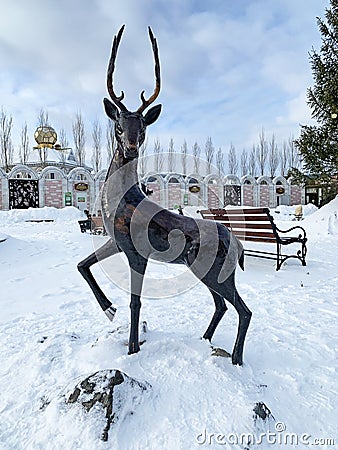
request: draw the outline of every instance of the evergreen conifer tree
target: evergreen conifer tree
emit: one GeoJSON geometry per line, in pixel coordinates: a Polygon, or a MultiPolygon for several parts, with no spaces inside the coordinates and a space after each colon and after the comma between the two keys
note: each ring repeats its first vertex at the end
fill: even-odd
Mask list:
{"type": "Polygon", "coordinates": [[[330,0],[330,7],[326,9],[325,16],[326,20],[317,17],[318,28],[321,34],[321,45],[319,53],[313,48],[309,55],[314,81],[314,85],[307,91],[307,101],[317,125],[301,125],[301,133],[295,144],[301,156],[305,173],[320,182],[330,184],[327,194],[331,197],[335,194],[332,184],[334,178],[338,173],[338,0],[330,0]]]}

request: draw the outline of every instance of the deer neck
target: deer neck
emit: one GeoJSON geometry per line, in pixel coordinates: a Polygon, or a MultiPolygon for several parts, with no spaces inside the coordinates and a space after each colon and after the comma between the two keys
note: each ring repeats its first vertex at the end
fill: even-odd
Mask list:
{"type": "Polygon", "coordinates": [[[121,147],[118,147],[110,164],[107,174],[102,194],[102,206],[103,210],[108,217],[115,214],[117,208],[126,197],[127,192],[133,187],[138,184],[138,179],[137,168],[138,162],[137,158],[128,161],[123,155],[123,151],[121,147]]]}

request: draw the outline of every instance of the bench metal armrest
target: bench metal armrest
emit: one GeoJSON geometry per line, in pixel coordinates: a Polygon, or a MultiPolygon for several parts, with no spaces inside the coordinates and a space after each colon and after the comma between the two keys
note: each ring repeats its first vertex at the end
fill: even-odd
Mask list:
{"type": "Polygon", "coordinates": [[[286,230],[282,230],[275,226],[277,232],[282,233],[287,233],[294,230],[301,230],[301,234],[298,235],[298,239],[302,240],[306,240],[306,232],[304,228],[300,226],[296,226],[286,230]]]}

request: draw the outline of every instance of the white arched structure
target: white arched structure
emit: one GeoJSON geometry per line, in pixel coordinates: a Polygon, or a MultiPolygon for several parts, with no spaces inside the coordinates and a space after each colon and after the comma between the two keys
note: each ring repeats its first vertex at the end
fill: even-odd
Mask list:
{"type": "Polygon", "coordinates": [[[28,166],[19,164],[14,167],[13,168],[9,173],[8,176],[7,174],[8,179],[19,178],[28,178],[36,180],[39,178],[39,173],[35,171],[29,167],[28,166]],[[17,176],[21,174],[28,175],[30,176],[17,176]]]}
{"type": "Polygon", "coordinates": [[[245,206],[251,206],[256,207],[259,205],[258,192],[258,185],[256,179],[252,176],[250,175],[246,175],[240,178],[242,197],[242,205],[245,206]]]}
{"type": "MultiPolygon", "coordinates": [[[[216,173],[210,174],[205,177],[195,173],[185,175],[176,172],[161,174],[152,171],[145,174],[140,180],[153,192],[151,199],[166,208],[171,208],[177,205],[194,205],[204,207],[222,207],[228,203],[229,196],[240,197],[240,204],[244,206],[264,206],[273,208],[280,204],[305,204],[305,188],[282,176],[276,176],[272,181],[270,177],[262,176],[256,179],[250,175],[246,175],[240,178],[232,174],[222,177],[216,173]],[[172,183],[174,177],[178,182],[172,183]]],[[[39,194],[39,206],[49,206],[62,207],[68,204],[87,209],[96,214],[101,207],[100,202],[100,191],[106,178],[107,168],[94,174],[84,167],[75,167],[67,174],[57,166],[47,166],[39,172],[23,164],[18,164],[8,174],[0,167],[0,209],[9,209],[9,180],[21,179],[38,181],[39,194]]]]}

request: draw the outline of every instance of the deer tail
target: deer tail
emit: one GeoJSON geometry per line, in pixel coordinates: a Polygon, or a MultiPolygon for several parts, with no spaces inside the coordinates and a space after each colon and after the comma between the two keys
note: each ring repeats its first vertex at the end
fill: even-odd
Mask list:
{"type": "Polygon", "coordinates": [[[244,271],[244,250],[243,250],[239,259],[239,264],[242,270],[244,271]]]}

